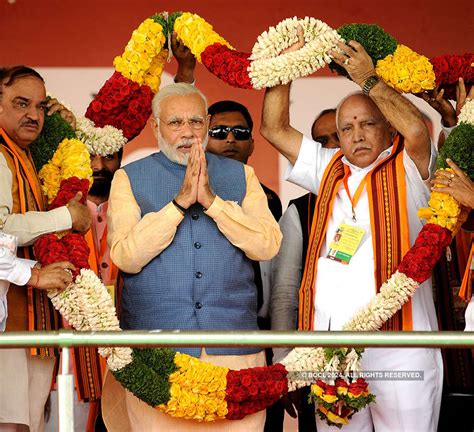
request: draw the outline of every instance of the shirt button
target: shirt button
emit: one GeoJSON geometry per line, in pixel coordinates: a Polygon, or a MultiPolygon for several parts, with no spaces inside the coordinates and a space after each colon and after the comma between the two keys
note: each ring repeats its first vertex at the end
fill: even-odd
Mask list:
{"type": "Polygon", "coordinates": [[[101,267],[105,269],[106,268],[108,267],[108,264],[104,262],[102,262],[101,265],[101,267]]]}
{"type": "Polygon", "coordinates": [[[201,247],[201,243],[197,242],[196,243],[195,241],[194,246],[196,249],[200,249],[201,247]]]}
{"type": "Polygon", "coordinates": [[[102,219],[101,215],[100,217],[99,215],[97,219],[99,223],[101,223],[103,219],[102,219]]]}
{"type": "Polygon", "coordinates": [[[198,271],[198,272],[195,273],[195,277],[199,279],[202,278],[203,274],[202,273],[198,271]]]}
{"type": "Polygon", "coordinates": [[[191,217],[192,217],[193,220],[197,220],[199,219],[199,215],[195,213],[193,213],[191,217]]]}
{"type": "Polygon", "coordinates": [[[202,303],[198,302],[195,303],[195,308],[197,309],[201,309],[202,307],[202,303]]]}

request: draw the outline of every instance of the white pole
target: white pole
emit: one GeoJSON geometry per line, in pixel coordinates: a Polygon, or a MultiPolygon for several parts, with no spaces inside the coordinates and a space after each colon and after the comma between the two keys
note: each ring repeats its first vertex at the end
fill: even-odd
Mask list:
{"type": "Polygon", "coordinates": [[[62,350],[61,361],[62,363],[61,372],[58,376],[57,382],[58,388],[58,401],[59,423],[59,432],[74,432],[74,408],[73,404],[74,390],[74,382],[72,374],[69,373],[69,366],[70,352],[69,348],[65,347],[62,350]]]}

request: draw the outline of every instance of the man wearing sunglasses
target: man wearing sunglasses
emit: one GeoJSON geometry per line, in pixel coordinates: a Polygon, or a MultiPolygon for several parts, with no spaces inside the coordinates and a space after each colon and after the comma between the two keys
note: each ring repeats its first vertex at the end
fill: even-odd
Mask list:
{"type": "MultiPolygon", "coordinates": [[[[209,135],[208,139],[207,152],[226,157],[246,164],[254,149],[254,141],[252,135],[253,121],[247,107],[237,102],[229,100],[223,100],[215,103],[208,108],[208,113],[210,117],[209,135]]],[[[252,261],[255,277],[254,281],[257,288],[258,304],[258,325],[261,330],[270,330],[270,318],[268,313],[270,300],[270,261],[252,261]]],[[[265,427],[265,431],[279,432],[283,430],[283,409],[279,403],[268,409],[265,427]]],[[[282,215],[282,207],[281,202],[277,194],[260,182],[268,201],[268,206],[274,217],[278,221],[282,215]]],[[[273,356],[272,349],[266,348],[267,363],[270,364],[273,356]]]]}
{"type": "MultiPolygon", "coordinates": [[[[243,105],[234,101],[226,100],[217,102],[212,105],[208,108],[208,113],[210,117],[208,145],[206,151],[218,155],[230,158],[246,164],[253,152],[254,148],[254,142],[252,134],[253,125],[253,121],[247,108],[243,105]]],[[[275,219],[278,221],[282,214],[282,207],[281,202],[277,194],[265,185],[260,183],[267,197],[269,207],[275,219]]]]}

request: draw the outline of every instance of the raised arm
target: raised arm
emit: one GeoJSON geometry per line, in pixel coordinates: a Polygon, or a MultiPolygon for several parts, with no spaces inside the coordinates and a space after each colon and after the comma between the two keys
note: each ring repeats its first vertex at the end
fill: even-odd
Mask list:
{"type": "Polygon", "coordinates": [[[297,159],[303,136],[299,131],[290,126],[289,117],[289,101],[290,85],[280,85],[266,90],[262,113],[262,119],[260,132],[290,163],[294,165],[297,159]]]}
{"type": "MultiPolygon", "coordinates": [[[[298,156],[303,136],[300,132],[290,126],[289,111],[290,84],[282,85],[267,89],[265,95],[262,113],[262,119],[260,133],[294,166],[298,156]]],[[[300,49],[305,43],[302,27],[298,27],[298,42],[293,45],[282,52],[282,54],[300,49]]]]}
{"type": "MultiPolygon", "coordinates": [[[[381,79],[369,90],[368,94],[393,127],[403,136],[406,151],[417,167],[423,179],[429,178],[429,165],[431,150],[429,132],[418,109],[407,99],[388,86],[381,79]]],[[[353,80],[357,84],[363,89],[369,77],[376,76],[373,62],[361,44],[355,41],[350,41],[348,45],[341,43],[337,44],[344,53],[331,52],[335,62],[345,69],[353,80]]]]}

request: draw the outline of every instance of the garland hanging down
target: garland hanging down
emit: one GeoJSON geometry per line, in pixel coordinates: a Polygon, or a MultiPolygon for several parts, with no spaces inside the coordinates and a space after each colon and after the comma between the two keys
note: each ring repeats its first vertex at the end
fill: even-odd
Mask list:
{"type": "MultiPolygon", "coordinates": [[[[303,65],[300,70],[287,71],[275,81],[275,65],[265,71],[268,77],[257,82],[280,82],[302,76],[312,69],[330,61],[324,50],[341,38],[324,24],[311,18],[303,20],[290,19],[261,36],[251,57],[237,52],[200,17],[189,13],[177,13],[167,18],[157,15],[145,21],[134,33],[122,56],[115,59],[116,72],[105,84],[87,110],[86,116],[90,121],[81,121],[80,129],[90,131],[81,137],[86,141],[89,136],[88,147],[76,139],[64,125],[58,128],[66,139],[57,147],[46,140],[36,142],[36,162],[44,191],[52,208],[63,205],[80,190],[85,198],[92,179],[87,148],[105,154],[138,134],[149,116],[151,98],[159,87],[159,79],[167,54],[163,44],[172,28],[199,60],[209,64],[208,68],[217,67],[214,60],[224,58],[219,71],[228,82],[248,88],[253,88],[260,71],[250,77],[250,63],[270,56],[271,61],[284,49],[296,41],[294,32],[298,23],[303,25],[309,49],[319,53],[319,60],[303,65]],[[91,133],[90,127],[103,127],[102,132],[91,133]],[[114,144],[107,143],[107,136],[114,136],[114,144]],[[52,155],[46,165],[44,154],[52,155]],[[107,129],[107,125],[119,130],[107,129]]],[[[311,400],[318,403],[318,413],[329,424],[340,426],[348,423],[351,417],[375,399],[364,380],[350,375],[360,369],[360,358],[363,350],[349,349],[295,348],[281,363],[267,367],[235,371],[205,363],[193,357],[167,349],[100,348],[100,353],[107,358],[108,366],[122,385],[151,406],[172,416],[203,421],[223,419],[239,419],[270,406],[287,392],[307,385],[311,386],[311,400]],[[337,378],[315,381],[303,374],[308,371],[334,373],[337,378]]],[[[415,244],[404,257],[397,270],[382,286],[379,293],[343,327],[347,331],[370,331],[379,329],[384,322],[395,314],[429,276],[434,265],[462,222],[462,210],[457,202],[445,193],[433,192],[427,209],[421,209],[419,215],[428,221],[419,234],[415,244]]],[[[78,269],[74,275],[74,281],[64,292],[49,291],[54,305],[76,330],[93,331],[120,330],[114,307],[105,287],[100,280],[88,267],[88,248],[81,234],[66,233],[61,236],[45,235],[35,243],[36,256],[42,265],[69,259],[78,269]]],[[[473,103],[468,101],[461,112],[459,125],[446,141],[438,161],[438,168],[445,169],[445,159],[449,157],[474,179],[474,169],[470,151],[474,136],[473,103]]],[[[379,52],[380,62],[400,49],[398,45],[392,53],[379,52]]],[[[394,43],[387,37],[387,52],[393,49],[394,43]]],[[[56,113],[51,119],[61,124],[62,120],[56,113]]],[[[401,48],[401,56],[413,55],[401,48]]]]}

